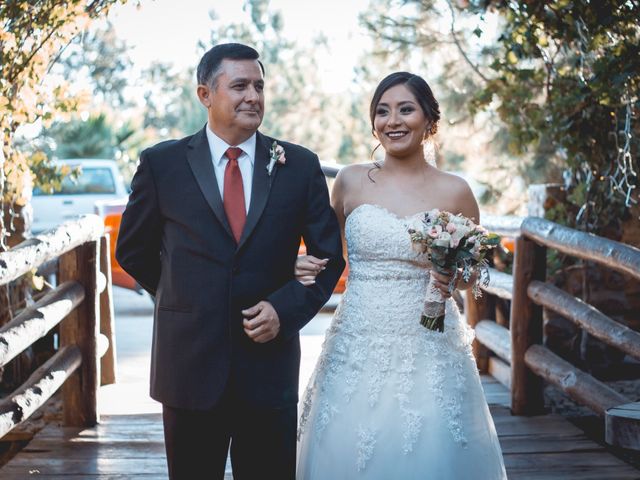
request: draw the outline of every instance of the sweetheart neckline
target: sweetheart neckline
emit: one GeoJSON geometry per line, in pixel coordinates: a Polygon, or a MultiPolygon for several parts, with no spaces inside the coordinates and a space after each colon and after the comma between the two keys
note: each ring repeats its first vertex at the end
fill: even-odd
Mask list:
{"type": "Polygon", "coordinates": [[[383,206],[378,204],[368,203],[362,203],[355,207],[349,214],[345,219],[345,223],[352,217],[355,212],[363,207],[367,206],[379,209],[396,219],[399,220],[405,221],[415,217],[426,213],[431,210],[420,211],[413,214],[408,215],[404,216],[399,215],[383,206]]]}

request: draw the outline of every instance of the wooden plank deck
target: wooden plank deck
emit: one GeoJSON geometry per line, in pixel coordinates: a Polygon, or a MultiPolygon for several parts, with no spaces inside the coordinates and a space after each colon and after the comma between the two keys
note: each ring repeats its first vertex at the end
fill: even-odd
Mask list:
{"type": "MultiPolygon", "coordinates": [[[[102,387],[100,395],[101,411],[106,413],[97,427],[89,429],[63,428],[52,424],[43,429],[22,451],[0,470],[0,480],[12,480],[32,478],[105,480],[118,479],[167,479],[160,406],[148,398],[148,376],[152,309],[148,299],[114,288],[116,313],[119,380],[117,385],[102,387]]],[[[587,438],[578,428],[559,416],[512,417],[508,407],[510,399],[507,389],[490,376],[483,376],[483,385],[503,450],[509,480],[617,480],[640,479],[640,472],[607,452],[604,448],[587,438]]],[[[324,331],[331,316],[318,317],[303,331],[302,350],[301,385],[305,385],[320,351],[324,331]]],[[[486,480],[482,479],[455,479],[460,480],[486,480]]],[[[228,472],[226,479],[233,479],[228,472]]]]}
{"type": "Polygon", "coordinates": [[[509,394],[507,389],[490,376],[483,376],[483,385],[502,449],[509,480],[640,480],[640,471],[609,453],[605,448],[587,438],[581,430],[559,415],[547,415],[532,417],[520,417],[512,416],[509,409],[509,394]]]}
{"type": "MultiPolygon", "coordinates": [[[[0,470],[0,478],[8,480],[42,477],[48,480],[68,478],[97,479],[167,479],[160,413],[104,416],[99,426],[90,429],[62,428],[50,424],[17,456],[0,470]]],[[[577,428],[559,416],[549,415],[528,418],[511,416],[507,405],[508,391],[491,377],[483,376],[483,383],[503,451],[509,480],[571,480],[640,479],[640,472],[607,452],[604,448],[590,440],[577,428]]]]}

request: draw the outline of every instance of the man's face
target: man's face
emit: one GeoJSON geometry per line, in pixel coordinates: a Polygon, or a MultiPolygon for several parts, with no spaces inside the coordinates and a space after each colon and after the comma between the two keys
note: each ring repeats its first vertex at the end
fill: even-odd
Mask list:
{"type": "Polygon", "coordinates": [[[207,107],[209,122],[213,131],[231,145],[237,145],[251,136],[261,124],[264,113],[264,80],[261,68],[257,60],[236,60],[224,59],[213,88],[202,85],[198,85],[198,95],[202,103],[207,107]]]}

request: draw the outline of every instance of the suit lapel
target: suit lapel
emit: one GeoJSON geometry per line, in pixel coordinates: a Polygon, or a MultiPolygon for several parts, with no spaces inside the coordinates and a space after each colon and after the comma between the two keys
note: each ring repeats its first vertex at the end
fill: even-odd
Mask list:
{"type": "Polygon", "coordinates": [[[187,159],[200,189],[213,212],[228,234],[233,238],[231,230],[227,221],[214,170],[209,145],[207,139],[205,130],[203,128],[193,136],[188,145],[187,154],[187,159]]]}
{"type": "Polygon", "coordinates": [[[265,208],[272,183],[279,168],[274,168],[271,175],[268,174],[267,168],[269,160],[269,156],[271,145],[269,139],[257,131],[256,144],[256,148],[253,173],[252,184],[250,207],[247,216],[245,226],[238,245],[239,250],[251,234],[255,228],[265,208]]]}

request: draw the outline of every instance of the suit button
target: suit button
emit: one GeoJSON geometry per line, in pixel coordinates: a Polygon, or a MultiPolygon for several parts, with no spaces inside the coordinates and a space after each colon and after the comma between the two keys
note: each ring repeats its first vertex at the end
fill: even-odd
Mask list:
{"type": "Polygon", "coordinates": [[[232,271],[233,274],[238,273],[239,269],[237,266],[233,266],[232,271]]]}

